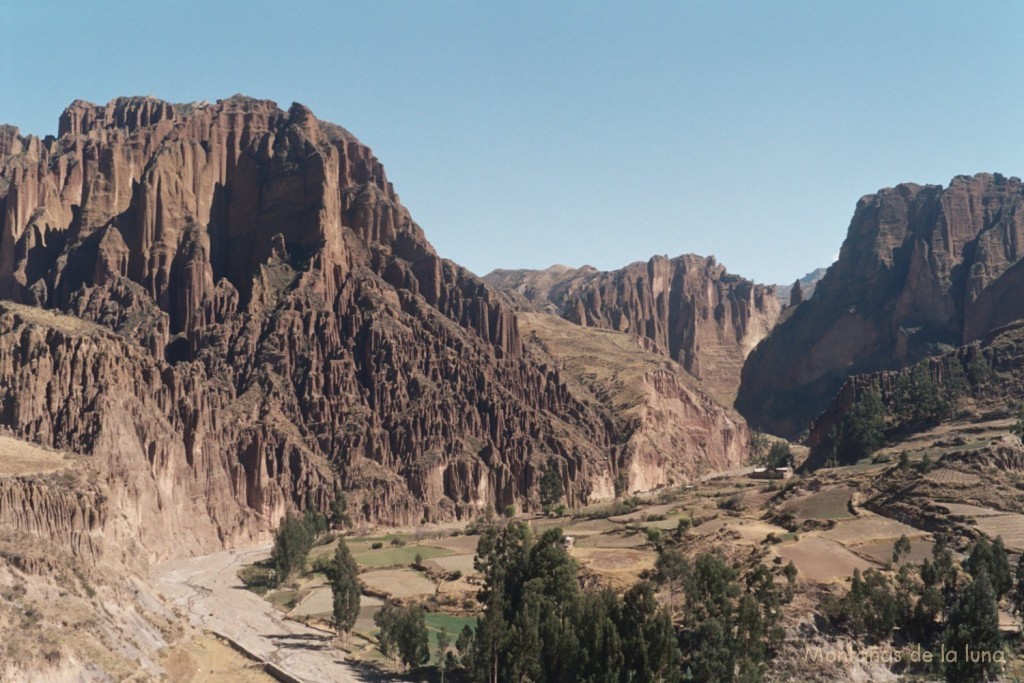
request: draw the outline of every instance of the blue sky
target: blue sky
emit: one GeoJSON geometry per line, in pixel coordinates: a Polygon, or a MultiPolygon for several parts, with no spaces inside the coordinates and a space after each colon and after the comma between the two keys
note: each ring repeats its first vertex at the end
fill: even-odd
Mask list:
{"type": "Polygon", "coordinates": [[[555,263],[613,268],[657,254],[714,253],[730,270],[763,282],[787,282],[833,259],[859,196],[905,181],[946,184],[955,174],[988,171],[1024,176],[1024,3],[1009,0],[985,2],[601,2],[380,1],[376,2],[139,2],[0,0],[0,119],[35,134],[55,133],[60,111],[75,97],[103,103],[118,95],[149,94],[173,101],[213,100],[240,93],[310,106],[319,117],[346,126],[379,155],[404,202],[440,252],[482,275],[493,268],[542,267],[555,263]]]}

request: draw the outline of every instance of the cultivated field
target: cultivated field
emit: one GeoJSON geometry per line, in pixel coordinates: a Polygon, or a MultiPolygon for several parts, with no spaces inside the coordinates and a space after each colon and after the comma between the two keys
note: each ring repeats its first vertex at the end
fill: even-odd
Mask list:
{"type": "Polygon", "coordinates": [[[841,486],[802,497],[785,505],[783,509],[792,512],[798,521],[811,520],[836,520],[851,519],[850,504],[853,490],[845,486],[841,486]]]}
{"type": "Polygon", "coordinates": [[[849,577],[855,569],[865,570],[875,565],[853,553],[837,542],[821,537],[810,537],[791,543],[784,543],[775,547],[774,551],[778,556],[795,564],[801,577],[818,581],[840,580],[849,577]]]}

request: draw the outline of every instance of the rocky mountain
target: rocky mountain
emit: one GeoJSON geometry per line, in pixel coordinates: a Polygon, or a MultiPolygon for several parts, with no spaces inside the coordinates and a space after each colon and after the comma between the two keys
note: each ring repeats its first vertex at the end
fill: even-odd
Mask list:
{"type": "Polygon", "coordinates": [[[522,312],[519,317],[524,342],[551,358],[551,363],[559,368],[573,394],[582,397],[605,417],[621,450],[620,469],[626,492],[642,491],[694,481],[707,472],[736,468],[746,460],[750,435],[745,421],[733,410],[722,405],[711,396],[678,364],[645,348],[644,340],[622,332],[578,325],[546,313],[522,312]]]}
{"type": "Polygon", "coordinates": [[[818,268],[791,283],[793,284],[780,285],[776,285],[775,292],[780,301],[783,306],[789,306],[791,303],[791,297],[793,290],[799,286],[800,296],[801,301],[810,299],[813,295],[818,283],[825,275],[827,268],[818,268]]]}
{"type": "Polygon", "coordinates": [[[657,256],[646,262],[637,262],[615,271],[603,272],[590,267],[574,269],[559,265],[542,271],[493,271],[483,279],[506,293],[523,308],[551,312],[579,325],[627,332],[645,339],[651,350],[676,360],[724,405],[732,405],[745,356],[772,330],[782,308],[771,286],[762,286],[730,273],[712,257],[685,255],[673,258],[657,256]]]}
{"type": "Polygon", "coordinates": [[[515,316],[498,295],[464,269],[437,256],[400,201],[373,153],[339,126],[319,121],[301,104],[284,111],[271,102],[236,97],[213,104],[176,105],[151,98],[120,98],[103,107],[76,101],[62,114],[58,138],[21,137],[8,126],[0,138],[0,296],[24,306],[5,306],[0,344],[0,424],[18,438],[108,460],[114,477],[132,491],[138,527],[156,551],[173,547],[173,525],[206,526],[213,541],[232,544],[266,531],[292,504],[326,508],[338,486],[353,490],[358,513],[372,520],[407,523],[473,515],[480,509],[514,503],[529,507],[536,473],[544,462],[559,469],[571,503],[610,492],[615,464],[607,430],[598,416],[570,394],[556,371],[531,357],[522,345],[515,316]]]}
{"type": "MultiPolygon", "coordinates": [[[[349,490],[357,516],[389,524],[460,518],[513,503],[525,510],[536,506],[536,482],[544,468],[560,472],[570,505],[613,495],[613,482],[629,459],[607,408],[570,388],[553,358],[520,338],[518,319],[503,297],[463,268],[438,256],[405,209],[372,152],[341,127],[321,121],[298,103],[285,112],[272,103],[238,96],[215,103],[173,104],[150,98],[120,98],[104,106],[76,101],[61,115],[58,137],[25,137],[9,126],[0,130],[0,275],[0,360],[0,427],[20,440],[87,456],[104,463],[115,505],[129,509],[130,529],[154,557],[260,538],[291,505],[327,509],[337,489],[349,490]]],[[[648,329],[654,349],[686,356],[693,372],[714,378],[743,359],[734,346],[752,346],[777,312],[769,291],[727,274],[711,259],[661,259],[569,287],[578,316],[615,329],[648,329]]],[[[732,415],[723,428],[732,436],[707,440],[696,457],[681,451],[669,457],[698,458],[674,469],[697,473],[697,461],[737,463],[748,437],[732,415]]]]}
{"type": "Polygon", "coordinates": [[[863,197],[857,206],[839,257],[818,285],[815,296],[797,307],[747,359],[736,405],[753,425],[783,436],[796,437],[820,413],[849,375],[903,367],[931,353],[979,339],[994,329],[1024,316],[1024,299],[1007,294],[1018,290],[1024,276],[1024,186],[1020,179],[993,174],[955,177],[948,187],[905,184],[863,197]]]}
{"type": "Polygon", "coordinates": [[[856,375],[848,377],[824,411],[811,424],[808,439],[811,455],[806,466],[812,468],[822,465],[830,454],[831,435],[859,399],[869,390],[877,391],[886,414],[886,427],[895,440],[907,439],[907,435],[932,428],[935,424],[956,421],[970,423],[1015,416],[1011,407],[1019,404],[1024,395],[1024,321],[997,328],[985,337],[960,347],[922,360],[920,366],[856,375]],[[920,368],[926,371],[930,392],[944,401],[942,414],[921,423],[915,423],[899,416],[901,386],[908,386],[920,368]]]}

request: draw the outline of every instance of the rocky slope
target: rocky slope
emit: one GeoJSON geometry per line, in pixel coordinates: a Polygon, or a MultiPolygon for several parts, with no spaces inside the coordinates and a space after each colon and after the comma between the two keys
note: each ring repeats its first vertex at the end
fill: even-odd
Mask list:
{"type": "MultiPolygon", "coordinates": [[[[1012,416],[1012,407],[1024,399],[1024,321],[992,330],[987,337],[922,361],[937,394],[948,401],[949,409],[939,422],[1012,416]]],[[[903,424],[893,409],[898,400],[899,382],[910,378],[915,368],[855,375],[848,378],[822,413],[813,421],[809,430],[808,443],[812,454],[806,465],[811,468],[823,465],[830,451],[830,434],[861,396],[872,388],[878,391],[887,414],[886,424],[889,431],[897,440],[906,438],[907,434],[934,427],[934,420],[924,424],[903,424]]]]}
{"type": "Polygon", "coordinates": [[[752,425],[786,437],[796,437],[823,410],[848,375],[902,367],[940,349],[965,344],[1006,323],[1024,317],[1024,298],[1006,295],[1020,284],[1024,251],[1024,185],[1019,178],[982,174],[955,177],[948,187],[905,184],[863,197],[858,204],[838,259],[818,285],[814,297],[797,307],[748,358],[736,404],[752,425]]]}
{"type": "Polygon", "coordinates": [[[792,294],[795,289],[800,290],[799,298],[801,302],[812,297],[817,285],[827,272],[827,268],[818,268],[795,280],[792,284],[780,285],[776,285],[775,290],[776,295],[780,302],[784,306],[788,306],[795,302],[792,301],[792,294]]]}
{"type": "Polygon", "coordinates": [[[543,271],[495,271],[484,277],[486,281],[506,292],[523,307],[551,312],[580,325],[627,332],[647,340],[650,349],[676,360],[725,405],[731,405],[735,396],[744,359],[774,326],[782,307],[772,289],[728,273],[713,257],[685,255],[673,258],[657,256],[645,263],[637,262],[615,271],[602,272],[587,266],[577,270],[558,265],[543,271]]]}
{"type": "MultiPolygon", "coordinates": [[[[284,112],[273,103],[237,97],[214,104],[174,105],[151,98],[126,98],[101,106],[76,101],[62,114],[58,138],[24,138],[8,127],[0,137],[0,297],[69,315],[89,328],[82,334],[48,325],[22,308],[6,309],[7,377],[0,392],[0,423],[22,438],[107,458],[124,458],[126,473],[144,463],[166,499],[153,505],[187,506],[192,496],[202,496],[220,541],[243,538],[266,529],[289,504],[326,506],[338,484],[358,491],[360,514],[389,523],[469,515],[484,507],[529,501],[538,462],[557,460],[572,502],[588,499],[595,478],[612,468],[605,425],[568,393],[557,372],[525,354],[513,312],[471,273],[438,257],[400,202],[377,159],[347,131],[319,120],[299,104],[284,112]]],[[[174,524],[164,509],[160,524],[174,524]]]]}
{"type": "Polygon", "coordinates": [[[641,340],[625,333],[577,325],[546,313],[522,313],[519,317],[524,339],[528,344],[535,344],[561,368],[574,395],[583,397],[600,412],[611,426],[620,455],[619,471],[625,476],[626,491],[633,492],[692,482],[707,472],[734,469],[746,459],[750,435],[744,420],[734,411],[721,405],[701,388],[699,383],[676,363],[644,348],[641,340]]]}

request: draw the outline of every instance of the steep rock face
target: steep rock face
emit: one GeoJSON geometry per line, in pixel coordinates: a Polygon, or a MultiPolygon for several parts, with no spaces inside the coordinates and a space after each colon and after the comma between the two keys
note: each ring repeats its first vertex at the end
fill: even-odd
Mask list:
{"type": "Polygon", "coordinates": [[[782,307],[772,289],[731,274],[712,257],[686,255],[674,258],[656,256],[646,263],[638,262],[616,271],[602,272],[589,267],[575,270],[559,266],[543,271],[494,271],[484,279],[512,295],[514,299],[536,310],[549,310],[579,325],[610,329],[630,333],[648,341],[651,349],[677,361],[724,404],[731,405],[735,396],[744,359],[774,326],[782,307]]]}
{"type": "MultiPolygon", "coordinates": [[[[300,104],[282,112],[274,103],[236,97],[213,104],[174,105],[151,98],[120,98],[103,107],[76,101],[61,116],[59,137],[40,140],[3,128],[0,138],[0,296],[37,308],[5,307],[1,424],[19,437],[108,459],[121,470],[111,475],[136,493],[119,498],[126,505],[154,487],[163,495],[140,500],[129,515],[145,521],[168,505],[182,508],[168,520],[207,516],[201,536],[229,544],[265,532],[291,504],[327,508],[337,486],[350,488],[357,513],[382,522],[407,523],[469,515],[484,507],[529,502],[542,464],[556,458],[571,502],[587,500],[594,482],[612,468],[608,432],[600,417],[568,392],[557,370],[532,357],[520,341],[515,315],[492,290],[461,267],[438,257],[403,207],[373,153],[340,127],[318,120],[300,104]],[[72,316],[37,317],[40,307],[72,316]]],[[[174,552],[175,531],[138,525],[157,553],[174,552]]]]}
{"type": "MultiPolygon", "coordinates": [[[[996,329],[988,336],[924,361],[929,376],[939,394],[951,401],[951,416],[962,410],[978,413],[986,409],[1003,410],[1018,403],[1024,395],[1024,320],[996,329]]],[[[915,368],[903,368],[898,370],[861,374],[848,377],[826,408],[811,424],[807,441],[812,453],[805,466],[812,468],[822,465],[830,453],[830,435],[862,395],[869,390],[877,390],[886,409],[888,427],[893,428],[928,428],[933,425],[903,425],[893,413],[893,406],[897,402],[899,382],[912,374],[915,368]]]]}
{"type": "MultiPolygon", "coordinates": [[[[749,450],[750,434],[744,421],[735,411],[720,404],[700,387],[698,382],[676,363],[643,347],[642,339],[617,331],[579,326],[547,313],[521,313],[520,322],[526,343],[537,346],[561,368],[574,395],[581,396],[603,414],[613,433],[618,456],[616,478],[625,483],[627,491],[641,491],[693,481],[705,473],[730,469],[743,464],[749,450]]],[[[604,481],[605,495],[614,494],[614,481],[604,481]]]]}
{"type": "Polygon", "coordinates": [[[837,262],[828,271],[810,300],[804,302],[752,353],[745,366],[737,406],[752,424],[787,437],[796,437],[827,404],[848,375],[907,366],[944,345],[959,346],[1024,315],[1024,298],[1006,296],[1022,278],[1017,264],[1024,255],[1024,186],[1018,178],[984,174],[954,177],[949,187],[902,185],[863,197],[858,204],[837,262]]]}
{"type": "Polygon", "coordinates": [[[792,299],[792,293],[799,282],[801,293],[801,301],[810,299],[813,295],[817,285],[827,272],[827,268],[818,268],[797,279],[792,285],[776,285],[775,292],[783,306],[788,306],[793,304],[792,299]]]}

